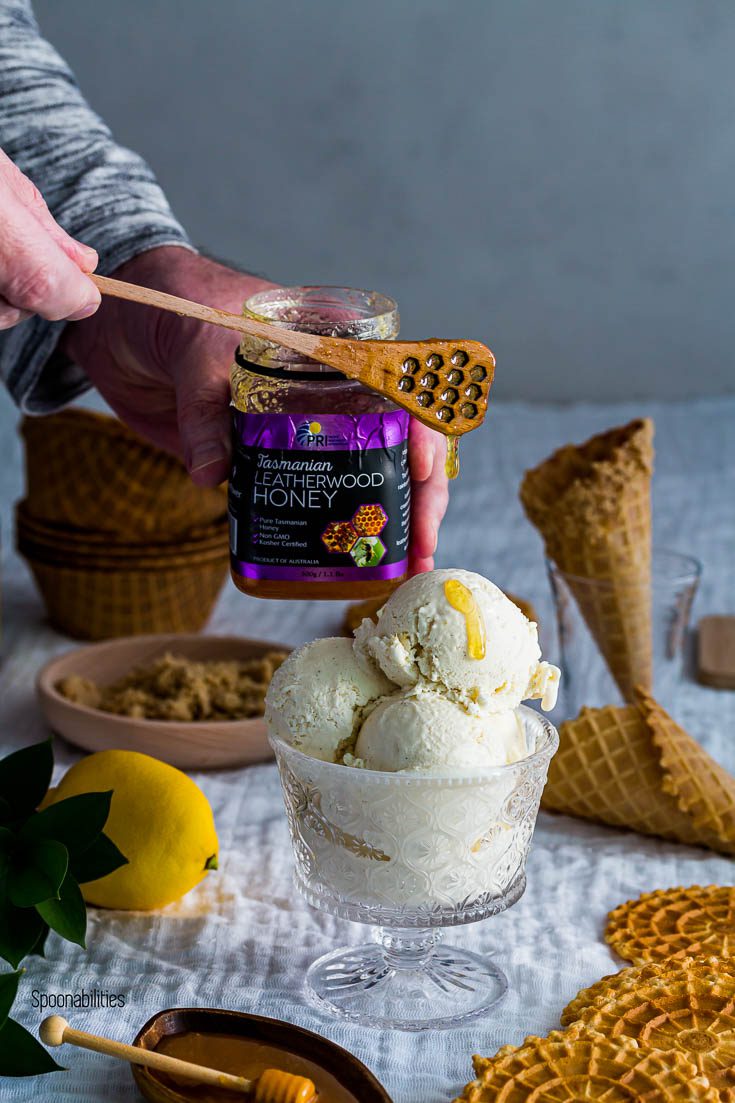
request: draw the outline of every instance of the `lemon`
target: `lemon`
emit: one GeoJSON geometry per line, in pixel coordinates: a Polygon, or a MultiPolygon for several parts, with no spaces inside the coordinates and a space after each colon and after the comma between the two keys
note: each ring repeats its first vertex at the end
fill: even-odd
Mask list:
{"type": "Polygon", "coordinates": [[[87,903],[110,908],[144,910],[160,908],[182,897],[203,879],[209,870],[217,867],[218,842],[211,808],[204,794],[192,779],[178,769],[142,753],[120,750],[106,750],[86,757],[70,768],[52,794],[50,804],[86,792],[113,790],[110,813],[104,831],[128,860],[127,864],[104,877],[80,886],[87,903]]]}

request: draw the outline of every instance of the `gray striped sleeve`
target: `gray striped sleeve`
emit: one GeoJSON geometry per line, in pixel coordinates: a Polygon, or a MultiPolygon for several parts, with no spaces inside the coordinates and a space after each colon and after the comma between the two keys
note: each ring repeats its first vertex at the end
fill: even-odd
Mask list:
{"type": "MultiPolygon", "coordinates": [[[[106,275],[137,254],[162,245],[191,246],[147,164],[140,156],[116,144],[107,126],[87,105],[67,64],[39,32],[29,0],[0,0],[0,147],[39,188],[56,220],[73,236],[99,251],[99,271],[106,275]]],[[[67,403],[91,385],[82,371],[55,350],[65,322],[50,323],[36,317],[0,334],[0,373],[16,402],[28,413],[47,413],[67,403]]]]}

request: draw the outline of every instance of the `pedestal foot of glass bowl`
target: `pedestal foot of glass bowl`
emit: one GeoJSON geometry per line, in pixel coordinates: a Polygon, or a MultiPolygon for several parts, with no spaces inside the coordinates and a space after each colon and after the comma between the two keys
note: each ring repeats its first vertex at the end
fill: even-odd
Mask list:
{"type": "Polygon", "coordinates": [[[507,992],[508,982],[503,972],[486,958],[458,948],[441,944],[441,931],[436,929],[419,930],[391,929],[378,927],[374,943],[332,952],[315,961],[306,974],[306,995],[312,1006],[344,1019],[375,1027],[415,1031],[453,1027],[486,1014],[507,992]]]}

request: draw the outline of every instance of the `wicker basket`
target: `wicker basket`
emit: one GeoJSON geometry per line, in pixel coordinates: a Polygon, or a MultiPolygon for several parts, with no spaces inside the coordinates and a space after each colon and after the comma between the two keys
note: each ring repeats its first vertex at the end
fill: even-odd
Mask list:
{"type": "Polygon", "coordinates": [[[195,486],[180,461],[137,436],[116,418],[81,409],[71,408],[43,418],[25,418],[20,427],[25,446],[28,511],[35,517],[54,524],[117,534],[127,541],[154,534],[172,538],[195,527],[207,526],[221,517],[226,509],[225,487],[208,489],[195,486]]]}

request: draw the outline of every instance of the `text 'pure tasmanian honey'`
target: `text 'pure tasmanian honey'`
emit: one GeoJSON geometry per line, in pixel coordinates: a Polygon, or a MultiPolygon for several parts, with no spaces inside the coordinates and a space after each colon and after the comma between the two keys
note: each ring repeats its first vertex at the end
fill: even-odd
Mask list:
{"type": "Polygon", "coordinates": [[[449,579],[444,584],[444,590],[446,598],[451,607],[463,614],[465,620],[467,639],[467,649],[469,657],[476,660],[484,659],[486,652],[486,632],[484,620],[475,598],[471,591],[457,579],[449,579]]]}

